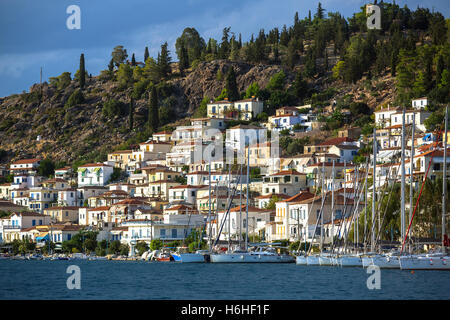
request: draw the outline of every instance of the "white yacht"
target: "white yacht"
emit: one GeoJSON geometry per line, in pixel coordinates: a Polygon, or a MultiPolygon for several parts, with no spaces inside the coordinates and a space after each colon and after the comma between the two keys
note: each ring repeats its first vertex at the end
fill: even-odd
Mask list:
{"type": "Polygon", "coordinates": [[[295,262],[295,258],[290,255],[281,255],[275,252],[275,248],[264,248],[260,247],[254,251],[250,251],[238,250],[230,253],[218,254],[211,254],[210,257],[212,263],[290,263],[295,262]]]}
{"type": "Polygon", "coordinates": [[[333,255],[324,253],[323,253],[319,256],[318,261],[319,259],[319,265],[324,266],[332,266],[333,264],[333,255]]]}
{"type": "Polygon", "coordinates": [[[399,259],[400,257],[395,255],[389,254],[385,254],[387,255],[381,254],[383,255],[376,255],[371,258],[372,259],[372,263],[370,264],[378,266],[379,268],[390,269],[399,269],[400,267],[399,259]]]}
{"type": "Polygon", "coordinates": [[[316,266],[320,265],[319,259],[319,255],[308,255],[306,259],[308,267],[310,265],[318,265],[316,266]]]}
{"type": "Polygon", "coordinates": [[[299,265],[307,265],[307,257],[303,255],[299,255],[297,256],[296,257],[296,264],[299,265]]]}
{"type": "Polygon", "coordinates": [[[403,270],[450,270],[450,256],[442,254],[429,254],[425,255],[420,255],[404,256],[400,257],[399,262],[400,268],[403,270]]]}
{"type": "Polygon", "coordinates": [[[175,262],[188,263],[201,263],[206,262],[206,257],[209,253],[209,251],[207,250],[198,250],[194,253],[172,253],[172,257],[173,257],[175,262]]]}
{"type": "Polygon", "coordinates": [[[363,265],[363,261],[361,255],[344,255],[342,256],[337,258],[337,265],[343,267],[362,267],[363,265]]]}

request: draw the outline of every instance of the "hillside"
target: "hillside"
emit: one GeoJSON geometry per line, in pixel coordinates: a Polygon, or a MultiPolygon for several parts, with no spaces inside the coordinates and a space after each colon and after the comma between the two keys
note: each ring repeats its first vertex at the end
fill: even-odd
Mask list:
{"type": "Polygon", "coordinates": [[[428,95],[435,101],[431,110],[441,117],[443,103],[449,102],[450,75],[447,69],[450,65],[449,24],[440,13],[418,8],[415,12],[392,4],[383,3],[384,12],[383,31],[366,30],[364,13],[358,12],[351,18],[345,19],[338,13],[330,13],[326,19],[320,4],[315,15],[300,20],[296,13],[293,25],[280,31],[276,28],[266,33],[261,29],[258,36],[245,43],[230,35],[230,28],[224,29],[221,43],[213,39],[206,41],[192,28],[186,28],[176,42],[178,63],[171,62],[166,43],[162,45],[157,60],[150,57],[140,66],[128,60],[126,51],[121,45],[114,48],[110,65],[98,75],[86,77],[84,88],[80,88],[80,71],[72,77],[67,71],[41,85],[35,84],[26,93],[0,98],[0,152],[0,164],[16,159],[37,156],[67,163],[86,161],[104,161],[108,152],[116,148],[127,148],[148,138],[152,131],[173,127],[188,117],[204,115],[204,105],[207,100],[226,97],[230,71],[234,71],[233,79],[238,96],[256,95],[265,101],[266,109],[258,121],[264,121],[278,106],[311,104],[326,126],[324,135],[331,136],[342,126],[361,126],[369,133],[373,122],[370,114],[380,105],[408,105],[411,98],[428,95]],[[154,86],[158,95],[158,126],[149,129],[149,97],[154,86]],[[342,111],[348,110],[360,102],[364,113],[343,117],[342,111]]]}

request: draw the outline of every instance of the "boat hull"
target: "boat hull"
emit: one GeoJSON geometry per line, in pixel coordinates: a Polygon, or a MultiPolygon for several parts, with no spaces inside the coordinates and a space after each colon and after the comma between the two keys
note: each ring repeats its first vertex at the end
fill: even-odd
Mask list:
{"type": "Polygon", "coordinates": [[[361,267],[363,266],[363,262],[361,258],[362,257],[352,256],[345,256],[338,258],[338,265],[342,267],[361,267]]]}
{"type": "Polygon", "coordinates": [[[240,253],[236,254],[210,254],[210,261],[213,263],[290,263],[295,262],[295,258],[293,256],[283,255],[275,255],[251,254],[240,253]]]}
{"type": "Polygon", "coordinates": [[[374,256],[376,257],[372,257],[372,264],[384,269],[398,269],[400,268],[399,257],[393,256],[374,256]]]}
{"type": "Polygon", "coordinates": [[[299,265],[307,265],[307,258],[304,256],[297,256],[296,259],[296,264],[299,265]]]}
{"type": "Polygon", "coordinates": [[[407,256],[405,257],[400,257],[399,262],[400,268],[403,270],[450,270],[450,256],[442,257],[421,257],[407,256]]]}
{"type": "Polygon", "coordinates": [[[372,257],[363,257],[362,260],[362,264],[363,268],[367,268],[368,266],[372,264],[372,257]]]}
{"type": "Polygon", "coordinates": [[[320,265],[319,258],[318,256],[309,256],[305,259],[307,260],[307,264],[308,266],[313,265],[317,266],[320,265]]]}
{"type": "Polygon", "coordinates": [[[326,257],[320,256],[319,259],[319,264],[322,266],[332,266],[333,264],[333,260],[332,262],[333,258],[331,257],[326,257]]]}
{"type": "Polygon", "coordinates": [[[203,254],[191,253],[183,253],[179,254],[172,254],[173,257],[175,262],[186,263],[204,263],[205,261],[205,257],[203,254]]]}

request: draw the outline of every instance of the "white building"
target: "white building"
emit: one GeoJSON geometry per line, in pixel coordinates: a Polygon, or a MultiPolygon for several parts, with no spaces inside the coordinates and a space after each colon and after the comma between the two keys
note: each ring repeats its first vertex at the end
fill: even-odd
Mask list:
{"type": "Polygon", "coordinates": [[[92,163],[83,165],[78,168],[78,187],[87,186],[104,186],[108,183],[109,179],[113,172],[113,167],[109,165],[106,165],[102,163],[92,163]]]}

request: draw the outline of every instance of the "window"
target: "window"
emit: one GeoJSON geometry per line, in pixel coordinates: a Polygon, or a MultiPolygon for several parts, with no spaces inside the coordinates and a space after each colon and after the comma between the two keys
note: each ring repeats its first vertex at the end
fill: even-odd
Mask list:
{"type": "Polygon", "coordinates": [[[172,229],[172,238],[177,238],[177,229],[172,229]]]}
{"type": "Polygon", "coordinates": [[[166,235],[166,229],[161,229],[160,231],[160,235],[161,237],[165,237],[166,235]]]}
{"type": "Polygon", "coordinates": [[[36,224],[36,220],[32,220],[32,226],[35,226],[36,224]]]}

